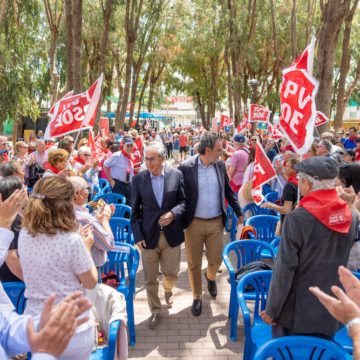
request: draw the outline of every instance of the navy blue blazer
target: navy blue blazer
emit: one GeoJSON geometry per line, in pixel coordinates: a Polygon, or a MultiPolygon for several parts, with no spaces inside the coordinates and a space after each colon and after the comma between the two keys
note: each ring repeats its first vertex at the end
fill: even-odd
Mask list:
{"type": "Polygon", "coordinates": [[[168,225],[163,227],[164,234],[168,243],[171,247],[175,247],[184,242],[184,235],[182,223],[182,216],[185,211],[186,206],[186,202],[183,177],[182,173],[176,169],[164,167],[164,193],[161,207],[159,206],[152,188],[150,173],[148,170],[141,172],[133,177],[132,182],[132,191],[131,198],[132,208],[131,225],[135,243],[145,240],[147,249],[155,249],[159,240],[161,227],[158,223],[160,217],[171,210],[175,216],[173,221],[168,225]]]}
{"type": "MultiPolygon", "coordinates": [[[[185,185],[185,193],[187,200],[187,209],[183,216],[183,225],[185,230],[190,225],[194,217],[196,209],[198,197],[198,155],[196,155],[182,162],[178,169],[183,173],[185,185]]],[[[224,227],[226,223],[227,213],[225,202],[225,198],[238,217],[243,215],[240,205],[233,191],[226,171],[226,167],[224,161],[219,161],[214,164],[217,174],[220,187],[223,219],[224,227]]]]}

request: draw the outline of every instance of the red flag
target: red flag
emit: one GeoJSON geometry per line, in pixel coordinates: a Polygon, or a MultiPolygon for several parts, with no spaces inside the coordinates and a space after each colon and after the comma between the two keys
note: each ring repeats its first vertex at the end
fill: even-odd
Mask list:
{"type": "Polygon", "coordinates": [[[137,120],[136,120],[132,122],[131,126],[134,127],[136,126],[137,120]]]}
{"type": "Polygon", "coordinates": [[[140,137],[135,140],[133,150],[131,154],[132,155],[130,155],[135,167],[140,166],[142,158],[143,148],[143,144],[140,137]]]}
{"type": "Polygon", "coordinates": [[[316,119],[315,122],[315,126],[317,127],[329,121],[329,119],[326,115],[319,111],[317,111],[316,119]]]}
{"type": "Polygon", "coordinates": [[[233,147],[228,143],[226,148],[226,152],[227,151],[230,153],[234,153],[235,150],[234,147],[233,147]]]}
{"type": "Polygon", "coordinates": [[[267,125],[270,132],[270,138],[274,140],[278,140],[285,137],[285,135],[275,126],[271,124],[269,120],[267,120],[267,125]]]}
{"type": "Polygon", "coordinates": [[[199,129],[201,131],[205,131],[205,129],[203,125],[201,123],[199,129]]]}
{"type": "Polygon", "coordinates": [[[263,148],[258,140],[257,141],[255,152],[254,172],[253,176],[252,189],[252,193],[254,200],[257,205],[260,205],[264,198],[262,191],[262,185],[268,182],[275,177],[276,177],[276,173],[272,166],[272,165],[263,148]]]}
{"type": "Polygon", "coordinates": [[[242,122],[238,125],[235,131],[235,135],[239,133],[243,130],[248,126],[248,121],[246,117],[244,118],[243,118],[242,122]]]}
{"type": "Polygon", "coordinates": [[[310,148],[314,139],[313,134],[316,116],[316,108],[315,99],[319,86],[319,82],[312,75],[315,44],[315,37],[310,44],[299,57],[293,65],[283,71],[283,80],[280,91],[281,105],[281,109],[280,126],[282,131],[286,136],[296,152],[301,155],[306,153],[310,148]]]}
{"type": "Polygon", "coordinates": [[[90,148],[93,155],[94,159],[99,159],[103,157],[103,153],[101,149],[100,134],[95,138],[95,141],[94,141],[92,132],[90,129],[88,139],[88,145],[90,148]]]}
{"type": "Polygon", "coordinates": [[[55,145],[54,143],[50,142],[48,142],[45,147],[45,150],[47,150],[51,148],[51,147],[55,145]]]}
{"type": "Polygon", "coordinates": [[[268,118],[269,119],[271,112],[271,111],[260,105],[252,104],[250,104],[249,106],[250,120],[248,121],[253,122],[267,122],[268,118]]]}
{"type": "Polygon", "coordinates": [[[145,129],[149,129],[147,128],[151,127],[150,121],[148,118],[144,127],[145,129]]]}
{"type": "Polygon", "coordinates": [[[132,103],[127,103],[127,111],[130,111],[131,109],[132,103]]]}
{"type": "Polygon", "coordinates": [[[225,116],[226,115],[221,115],[221,120],[220,127],[222,127],[234,125],[234,120],[229,117],[225,116]]]}
{"type": "Polygon", "coordinates": [[[193,96],[167,96],[165,97],[166,101],[167,102],[191,102],[193,100],[193,96]]]}
{"type": "Polygon", "coordinates": [[[45,131],[44,137],[47,141],[51,138],[58,138],[74,131],[90,129],[93,127],[101,91],[103,79],[103,74],[101,74],[94,84],[85,92],[74,96],[69,96],[69,93],[55,104],[48,114],[50,121],[45,131]]]}

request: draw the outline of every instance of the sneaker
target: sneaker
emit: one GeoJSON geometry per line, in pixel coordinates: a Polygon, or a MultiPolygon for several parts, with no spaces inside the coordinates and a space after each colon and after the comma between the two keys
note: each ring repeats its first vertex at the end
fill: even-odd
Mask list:
{"type": "Polygon", "coordinates": [[[207,269],[205,269],[205,273],[204,274],[206,279],[208,283],[208,290],[210,294],[213,298],[216,298],[217,294],[217,286],[215,281],[216,280],[212,281],[207,278],[207,273],[206,275],[207,269]]]}
{"type": "Polygon", "coordinates": [[[160,315],[159,313],[156,313],[152,314],[149,321],[149,325],[150,329],[156,329],[158,327],[160,320],[160,315]]]}
{"type": "Polygon", "coordinates": [[[193,302],[193,304],[191,310],[192,315],[196,317],[200,316],[202,311],[202,299],[197,299],[199,300],[194,299],[193,302]]]}
{"type": "Polygon", "coordinates": [[[171,306],[173,304],[174,300],[174,296],[172,291],[168,291],[170,292],[165,292],[165,300],[167,304],[167,305],[171,306]]]}

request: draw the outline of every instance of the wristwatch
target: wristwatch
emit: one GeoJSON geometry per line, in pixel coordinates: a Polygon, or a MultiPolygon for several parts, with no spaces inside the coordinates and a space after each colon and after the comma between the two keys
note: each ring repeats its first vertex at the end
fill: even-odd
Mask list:
{"type": "Polygon", "coordinates": [[[360,318],[354,318],[353,320],[349,321],[346,325],[347,331],[349,332],[350,327],[355,324],[360,324],[360,318]]]}
{"type": "Polygon", "coordinates": [[[274,209],[276,205],[277,204],[273,204],[272,209],[274,209]]]}

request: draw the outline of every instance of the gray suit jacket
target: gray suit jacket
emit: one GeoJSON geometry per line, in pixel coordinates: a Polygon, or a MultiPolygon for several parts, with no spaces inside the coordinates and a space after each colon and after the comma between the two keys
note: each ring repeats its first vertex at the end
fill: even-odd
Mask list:
{"type": "Polygon", "coordinates": [[[277,324],[300,334],[318,333],[333,336],[342,328],[342,324],[335,319],[309,290],[309,287],[316,286],[329,295],[334,296],[330,290],[332,285],[342,286],[339,280],[338,269],[340,265],[347,266],[350,251],[357,236],[359,219],[357,213],[352,210],[352,221],[348,234],[333,231],[325,226],[304,208],[299,208],[286,215],[282,230],[282,235],[275,263],[266,306],[266,314],[275,320],[277,324]]]}

